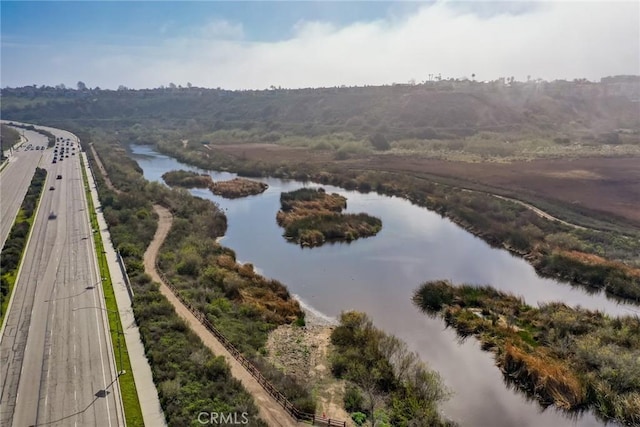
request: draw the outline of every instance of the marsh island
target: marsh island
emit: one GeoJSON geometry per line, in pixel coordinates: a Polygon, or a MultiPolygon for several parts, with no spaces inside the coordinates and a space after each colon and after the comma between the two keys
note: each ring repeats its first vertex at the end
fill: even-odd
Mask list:
{"type": "Polygon", "coordinates": [[[359,238],[372,236],[378,233],[382,227],[381,220],[365,213],[349,214],[341,213],[347,207],[347,198],[335,193],[329,194],[322,188],[317,189],[303,188],[290,192],[282,193],[280,198],[281,208],[276,217],[277,223],[285,229],[284,236],[287,240],[309,247],[319,246],[328,241],[352,241],[359,238]]]}

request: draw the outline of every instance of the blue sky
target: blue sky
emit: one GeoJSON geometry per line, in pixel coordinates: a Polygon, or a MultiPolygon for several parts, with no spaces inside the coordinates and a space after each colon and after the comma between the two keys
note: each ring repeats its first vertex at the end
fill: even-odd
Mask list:
{"type": "Polygon", "coordinates": [[[107,42],[114,36],[118,39],[129,37],[154,40],[159,37],[178,36],[184,34],[213,20],[222,20],[242,24],[248,40],[273,41],[291,36],[293,28],[298,21],[325,21],[340,25],[385,18],[391,13],[406,13],[419,7],[421,3],[357,2],[277,2],[255,1],[229,2],[207,1],[194,2],[150,1],[84,1],[67,2],[51,1],[2,1],[2,35],[34,41],[40,40],[74,42],[80,37],[88,37],[92,41],[107,42]]]}
{"type": "Polygon", "coordinates": [[[1,68],[0,83],[3,87],[36,84],[74,86],[79,79],[91,87],[114,88],[121,84],[135,88],[156,87],[170,83],[229,88],[304,87],[375,84],[425,80],[428,75],[441,73],[445,77],[470,77],[473,72],[481,81],[507,76],[551,79],[584,77],[594,79],[613,74],[640,74],[640,4],[636,2],[532,2],[469,2],[447,1],[425,2],[150,2],[61,2],[1,1],[1,68]]]}

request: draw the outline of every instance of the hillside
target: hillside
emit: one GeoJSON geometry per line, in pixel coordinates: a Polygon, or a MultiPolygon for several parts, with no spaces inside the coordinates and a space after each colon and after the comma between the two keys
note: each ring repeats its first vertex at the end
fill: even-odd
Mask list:
{"type": "MultiPolygon", "coordinates": [[[[559,82],[504,83],[500,82],[443,81],[419,85],[288,90],[240,91],[194,88],[108,91],[102,90],[75,91],[28,87],[2,90],[2,118],[30,121],[46,116],[51,122],[70,118],[86,123],[101,120],[121,120],[131,125],[144,120],[163,120],[170,127],[186,125],[191,132],[210,132],[221,129],[259,129],[271,132],[288,132],[310,136],[335,132],[351,132],[359,137],[379,130],[390,140],[404,138],[447,139],[472,135],[481,131],[528,131],[578,133],[598,135],[618,129],[640,129],[638,105],[640,82],[621,83],[559,82]]],[[[269,135],[266,139],[277,140],[278,135],[269,135]]]]}

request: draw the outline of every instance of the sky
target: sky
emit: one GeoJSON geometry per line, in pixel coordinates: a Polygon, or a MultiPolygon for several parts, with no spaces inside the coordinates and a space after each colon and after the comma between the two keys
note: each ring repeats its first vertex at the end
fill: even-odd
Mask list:
{"type": "Polygon", "coordinates": [[[201,2],[139,1],[1,1],[0,86],[55,85],[74,87],[81,80],[86,86],[115,89],[121,85],[131,88],[152,88],[170,84],[231,89],[264,89],[272,86],[289,88],[375,85],[424,81],[437,74],[445,78],[474,78],[481,81],[513,76],[518,80],[541,78],[547,80],[585,78],[596,81],[608,75],[640,74],[640,2],[591,1],[469,2],[446,0],[415,2],[269,1],[201,2]]]}

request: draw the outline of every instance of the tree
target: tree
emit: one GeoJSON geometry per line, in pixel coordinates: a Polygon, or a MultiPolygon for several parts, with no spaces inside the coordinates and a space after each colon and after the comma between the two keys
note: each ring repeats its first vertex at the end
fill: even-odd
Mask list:
{"type": "Polygon", "coordinates": [[[80,91],[86,91],[87,89],[87,87],[85,83],[81,81],[78,81],[77,84],[77,90],[80,91]]]}
{"type": "Polygon", "coordinates": [[[127,91],[128,89],[127,87],[123,85],[119,85],[117,90],[120,91],[127,91]]]}
{"type": "Polygon", "coordinates": [[[176,84],[172,82],[170,82],[168,87],[173,90],[174,89],[176,89],[176,84]]]}
{"type": "Polygon", "coordinates": [[[356,365],[351,373],[354,382],[360,386],[365,396],[365,402],[366,408],[372,418],[373,423],[375,423],[375,417],[376,409],[384,404],[386,395],[379,387],[379,383],[383,378],[383,373],[377,366],[371,367],[367,367],[363,365],[356,365]]]}
{"type": "Polygon", "coordinates": [[[378,132],[371,136],[370,138],[370,142],[373,147],[377,150],[384,151],[384,150],[388,150],[390,147],[386,137],[382,133],[378,132]]]}

